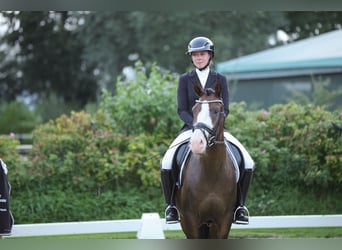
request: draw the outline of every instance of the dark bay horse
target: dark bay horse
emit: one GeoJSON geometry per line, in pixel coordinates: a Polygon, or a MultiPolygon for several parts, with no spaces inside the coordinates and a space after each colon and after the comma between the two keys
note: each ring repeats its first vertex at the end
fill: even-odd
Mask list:
{"type": "Polygon", "coordinates": [[[183,172],[183,181],[182,186],[176,192],[176,203],[180,213],[180,221],[182,229],[187,238],[206,238],[227,239],[230,230],[233,218],[233,212],[236,201],[236,177],[233,164],[227,152],[224,141],[224,114],[223,103],[220,98],[221,90],[220,84],[216,84],[215,91],[212,89],[203,90],[199,84],[194,87],[200,98],[193,108],[194,121],[193,122],[194,130],[190,142],[190,148],[192,153],[185,166],[183,172]]]}

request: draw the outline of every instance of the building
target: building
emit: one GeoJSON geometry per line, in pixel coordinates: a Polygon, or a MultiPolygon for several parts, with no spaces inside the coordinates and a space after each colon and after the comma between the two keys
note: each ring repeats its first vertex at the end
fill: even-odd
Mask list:
{"type": "Polygon", "coordinates": [[[224,62],[218,63],[216,67],[217,71],[227,76],[231,91],[231,101],[239,102],[244,101],[249,105],[255,105],[258,107],[268,107],[276,103],[286,103],[293,94],[294,91],[300,91],[308,96],[312,90],[312,82],[330,81],[329,88],[334,89],[338,88],[342,86],[342,30],[337,30],[317,36],[301,40],[296,42],[273,48],[224,62]]]}

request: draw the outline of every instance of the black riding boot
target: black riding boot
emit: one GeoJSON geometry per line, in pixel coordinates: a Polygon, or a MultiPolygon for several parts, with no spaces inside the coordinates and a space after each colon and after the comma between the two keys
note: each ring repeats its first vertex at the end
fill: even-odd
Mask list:
{"type": "Polygon", "coordinates": [[[237,202],[236,209],[234,213],[234,223],[239,224],[246,224],[246,226],[249,222],[249,212],[245,205],[245,201],[247,196],[249,186],[251,182],[253,171],[252,169],[245,169],[243,175],[237,184],[237,202]]]}
{"type": "Polygon", "coordinates": [[[167,224],[175,223],[179,222],[179,216],[178,211],[175,205],[174,194],[175,184],[172,177],[172,170],[161,169],[161,180],[165,199],[166,203],[165,218],[167,224]]]}

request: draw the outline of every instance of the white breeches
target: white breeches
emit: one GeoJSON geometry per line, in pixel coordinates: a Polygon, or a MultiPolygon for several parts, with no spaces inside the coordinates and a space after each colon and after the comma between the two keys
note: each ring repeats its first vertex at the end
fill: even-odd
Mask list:
{"type": "MultiPolygon", "coordinates": [[[[177,136],[168,149],[165,154],[162,160],[161,164],[161,168],[164,169],[171,170],[172,168],[172,162],[176,151],[180,145],[187,141],[189,141],[192,134],[192,130],[186,130],[177,136]]],[[[238,147],[242,155],[244,162],[244,168],[253,170],[254,168],[254,162],[253,160],[247,151],[244,147],[234,136],[227,132],[224,132],[224,136],[226,140],[227,140],[233,144],[237,147],[238,147]]]]}
{"type": "Polygon", "coordinates": [[[162,160],[161,166],[163,170],[164,169],[171,170],[172,168],[172,163],[174,155],[179,146],[184,142],[189,140],[192,134],[192,130],[186,130],[178,135],[172,143],[166,152],[162,160]]]}
{"type": "Polygon", "coordinates": [[[250,155],[245,148],[234,136],[227,132],[224,132],[224,136],[226,140],[227,140],[233,144],[237,147],[238,147],[242,155],[244,162],[244,167],[245,169],[249,169],[253,170],[254,168],[254,162],[250,155]]]}

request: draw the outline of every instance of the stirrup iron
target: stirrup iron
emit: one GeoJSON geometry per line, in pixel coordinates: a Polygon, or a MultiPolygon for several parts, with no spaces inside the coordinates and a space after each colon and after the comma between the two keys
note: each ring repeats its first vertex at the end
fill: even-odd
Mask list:
{"type": "Polygon", "coordinates": [[[242,224],[246,225],[249,224],[249,217],[250,219],[249,211],[246,206],[238,206],[235,211],[234,214],[233,218],[233,222],[237,224],[242,224]],[[245,210],[247,214],[244,215],[248,218],[248,221],[244,223],[245,222],[240,223],[236,223],[236,217],[237,211],[240,209],[244,209],[244,212],[245,210]]]}
{"type": "Polygon", "coordinates": [[[166,224],[171,224],[178,223],[180,221],[179,216],[179,212],[178,208],[174,205],[168,205],[165,210],[164,215],[165,220],[166,224]],[[175,209],[177,213],[177,218],[176,220],[168,221],[166,219],[167,215],[166,212],[170,209],[175,209]]]}

